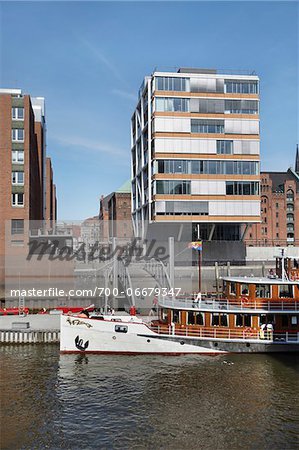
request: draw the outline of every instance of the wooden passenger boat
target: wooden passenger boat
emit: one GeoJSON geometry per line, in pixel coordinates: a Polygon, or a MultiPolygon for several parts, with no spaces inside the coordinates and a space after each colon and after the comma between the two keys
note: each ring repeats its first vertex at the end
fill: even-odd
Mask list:
{"type": "Polygon", "coordinates": [[[61,344],[60,348],[62,352],[120,353],[131,354],[217,354],[225,352],[295,352],[299,350],[299,271],[291,258],[282,256],[277,258],[276,267],[267,277],[223,277],[223,292],[220,298],[198,294],[192,297],[160,297],[158,303],[158,320],[148,323],[133,315],[123,316],[78,317],[74,315],[61,315],[61,344]]]}

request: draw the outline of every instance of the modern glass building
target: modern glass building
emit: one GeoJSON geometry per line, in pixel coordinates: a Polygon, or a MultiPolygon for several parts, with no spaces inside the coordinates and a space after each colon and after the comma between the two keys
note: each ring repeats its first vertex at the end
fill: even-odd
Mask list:
{"type": "Polygon", "coordinates": [[[131,120],[131,153],[132,211],[135,234],[144,238],[145,230],[145,223],[165,223],[186,222],[195,224],[203,240],[242,240],[248,224],[260,221],[260,168],[259,93],[259,78],[254,74],[223,73],[212,69],[202,69],[182,68],[175,72],[156,72],[146,77],[139,91],[138,102],[131,120]]]}

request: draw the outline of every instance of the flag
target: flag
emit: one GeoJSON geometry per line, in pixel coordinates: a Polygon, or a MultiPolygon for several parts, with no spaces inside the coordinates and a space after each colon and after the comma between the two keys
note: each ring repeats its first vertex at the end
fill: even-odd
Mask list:
{"type": "Polygon", "coordinates": [[[198,251],[202,251],[202,242],[201,240],[199,241],[195,241],[188,244],[188,248],[191,248],[198,251]]]}

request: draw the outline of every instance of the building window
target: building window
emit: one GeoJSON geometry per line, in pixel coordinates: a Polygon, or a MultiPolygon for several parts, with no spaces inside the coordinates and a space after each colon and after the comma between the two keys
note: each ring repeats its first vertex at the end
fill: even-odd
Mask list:
{"type": "Polygon", "coordinates": [[[254,100],[225,100],[225,113],[234,114],[258,114],[258,101],[254,100]]]}
{"type": "Polygon", "coordinates": [[[294,202],[294,193],[291,189],[287,191],[287,201],[294,202]]]}
{"type": "Polygon", "coordinates": [[[223,134],[224,132],[224,120],[211,120],[195,119],[191,119],[191,133],[208,133],[223,134]]]}
{"type": "Polygon", "coordinates": [[[225,92],[228,93],[238,93],[253,94],[257,94],[258,92],[258,82],[256,81],[231,80],[225,80],[225,92]]]}
{"type": "Polygon", "coordinates": [[[217,154],[232,154],[233,152],[233,141],[229,140],[217,140],[217,154]]]}
{"type": "Polygon", "coordinates": [[[11,233],[12,235],[19,234],[23,234],[24,232],[24,220],[22,219],[12,219],[11,222],[11,233]]]}
{"type": "Polygon", "coordinates": [[[157,97],[156,100],[156,111],[161,112],[188,112],[189,110],[189,99],[181,98],[171,98],[157,97]]]}
{"type": "Polygon", "coordinates": [[[287,221],[289,222],[293,222],[294,220],[294,215],[292,213],[288,213],[287,216],[287,221]]]}
{"type": "Polygon", "coordinates": [[[24,108],[22,107],[13,107],[12,110],[12,119],[15,120],[24,120],[24,108]]]}
{"type": "Polygon", "coordinates": [[[226,184],[226,195],[259,195],[259,183],[257,182],[227,181],[226,184]]]}
{"type": "Polygon", "coordinates": [[[252,161],[238,161],[194,160],[190,161],[186,160],[158,160],[157,163],[158,169],[158,173],[171,173],[194,174],[225,174],[248,175],[256,175],[259,169],[259,163],[252,161]]]}
{"type": "Polygon", "coordinates": [[[174,195],[178,194],[179,195],[183,195],[190,194],[191,190],[191,182],[189,181],[164,180],[163,180],[158,180],[156,183],[156,194],[165,194],[174,195]]]}
{"type": "Polygon", "coordinates": [[[169,91],[180,91],[184,92],[185,91],[189,92],[190,90],[190,80],[189,78],[179,77],[156,77],[156,90],[169,91]]]}
{"type": "Polygon", "coordinates": [[[12,163],[17,164],[23,164],[24,162],[24,150],[16,150],[12,151],[12,163]]]}
{"type": "Polygon", "coordinates": [[[12,206],[24,207],[24,194],[22,193],[13,193],[12,196],[12,206]]]}
{"type": "Polygon", "coordinates": [[[24,142],[24,129],[20,129],[22,128],[18,129],[12,129],[12,141],[15,142],[24,142]]]}
{"type": "Polygon", "coordinates": [[[15,185],[24,185],[24,172],[22,171],[14,172],[16,171],[12,172],[12,184],[15,185]]]}

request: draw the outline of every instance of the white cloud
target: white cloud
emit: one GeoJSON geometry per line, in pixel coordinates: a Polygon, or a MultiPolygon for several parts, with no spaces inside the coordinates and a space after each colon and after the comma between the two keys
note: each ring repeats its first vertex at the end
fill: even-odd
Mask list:
{"type": "Polygon", "coordinates": [[[61,145],[82,151],[83,150],[96,153],[103,154],[107,154],[119,157],[124,157],[128,158],[130,154],[128,149],[118,147],[106,142],[103,142],[99,140],[95,140],[83,137],[71,136],[55,136],[51,135],[52,139],[56,141],[60,145],[61,145]]]}
{"type": "Polygon", "coordinates": [[[83,45],[88,48],[90,52],[95,58],[98,61],[108,69],[118,80],[127,85],[128,85],[127,81],[124,79],[122,75],[120,70],[114,65],[112,61],[108,59],[106,55],[102,52],[102,50],[97,47],[85,38],[80,37],[80,40],[83,45]]]}
{"type": "Polygon", "coordinates": [[[125,91],[118,89],[114,89],[113,88],[112,93],[119,96],[133,101],[137,101],[137,98],[135,94],[130,92],[125,91]]]}

